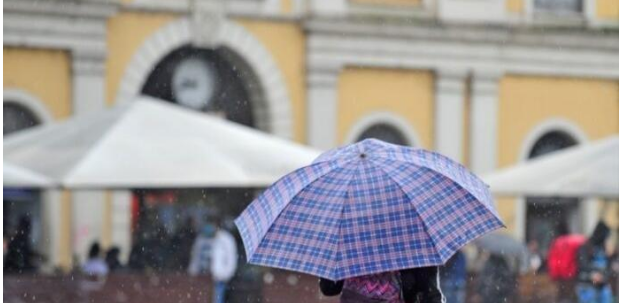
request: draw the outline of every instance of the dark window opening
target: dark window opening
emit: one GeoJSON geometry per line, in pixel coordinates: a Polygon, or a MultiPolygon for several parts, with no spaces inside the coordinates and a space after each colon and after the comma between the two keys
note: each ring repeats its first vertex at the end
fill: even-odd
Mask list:
{"type": "Polygon", "coordinates": [[[155,67],[149,76],[142,90],[143,94],[151,96],[182,105],[193,109],[222,115],[227,119],[251,127],[255,126],[252,102],[245,79],[243,68],[239,68],[218,50],[200,49],[186,46],[174,51],[161,60],[155,67]]]}
{"type": "Polygon", "coordinates": [[[409,145],[403,134],[398,130],[390,125],[384,124],[377,124],[368,128],[358,137],[357,142],[365,139],[372,138],[378,139],[389,143],[401,145],[409,145]]]}
{"type": "MultiPolygon", "coordinates": [[[[575,198],[541,197],[526,197],[526,238],[527,242],[537,242],[541,255],[545,258],[552,241],[557,237],[563,235],[577,232],[581,230],[581,223],[578,213],[579,199],[575,198]]],[[[557,131],[553,131],[542,136],[535,144],[527,157],[530,159],[549,154],[556,151],[576,145],[576,140],[569,135],[565,133],[557,131]]]]}
{"type": "Polygon", "coordinates": [[[6,100],[3,104],[3,135],[9,134],[38,125],[40,121],[33,112],[21,105],[6,100]]]}

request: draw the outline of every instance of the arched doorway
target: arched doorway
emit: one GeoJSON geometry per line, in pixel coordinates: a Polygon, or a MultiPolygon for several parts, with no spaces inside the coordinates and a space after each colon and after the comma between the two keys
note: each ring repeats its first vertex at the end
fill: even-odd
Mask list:
{"type": "MultiPolygon", "coordinates": [[[[133,226],[133,251],[140,252],[140,246],[150,246],[152,251],[165,251],[165,257],[157,258],[137,253],[130,259],[129,266],[137,270],[149,268],[156,271],[187,271],[191,258],[191,249],[193,242],[202,230],[220,225],[229,230],[233,230],[232,221],[253,198],[255,189],[251,188],[161,188],[163,189],[134,190],[132,222],[133,226]]],[[[212,114],[249,127],[258,128],[257,112],[265,107],[263,93],[251,68],[230,50],[224,47],[213,49],[200,48],[189,45],[185,45],[171,51],[155,64],[141,89],[141,93],[173,103],[193,110],[212,114]]],[[[203,172],[207,174],[216,174],[219,172],[203,172]]]]}
{"type": "Polygon", "coordinates": [[[233,60],[225,54],[231,51],[223,49],[216,50],[197,48],[186,45],[172,52],[163,58],[153,69],[142,89],[142,93],[190,108],[194,110],[208,112],[219,115],[227,119],[251,127],[256,127],[254,110],[263,104],[257,104],[263,99],[262,92],[254,85],[256,81],[250,71],[237,60],[233,60]]]}
{"type": "MultiPolygon", "coordinates": [[[[575,198],[541,197],[526,197],[526,241],[530,242],[534,241],[538,244],[541,254],[545,257],[553,239],[561,235],[572,233],[582,230],[582,221],[579,215],[579,199],[575,198]]],[[[528,160],[541,156],[566,148],[576,145],[578,141],[570,135],[561,131],[549,131],[542,135],[534,144],[528,154],[528,160]]]]}

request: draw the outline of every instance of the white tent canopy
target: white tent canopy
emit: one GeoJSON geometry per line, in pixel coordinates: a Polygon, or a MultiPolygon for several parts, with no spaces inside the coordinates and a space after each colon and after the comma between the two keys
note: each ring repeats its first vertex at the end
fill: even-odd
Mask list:
{"type": "Polygon", "coordinates": [[[3,187],[32,187],[36,188],[45,187],[53,187],[53,181],[46,177],[42,175],[17,166],[7,162],[3,162],[3,187]]]}
{"type": "Polygon", "coordinates": [[[614,199],[619,198],[619,134],[603,140],[558,151],[506,169],[482,177],[490,186],[491,191],[495,194],[499,195],[518,196],[522,195],[535,196],[591,197],[614,199]]]}
{"type": "Polygon", "coordinates": [[[147,97],[141,97],[136,100],[99,113],[74,118],[61,123],[34,128],[4,139],[4,159],[33,172],[46,176],[64,187],[77,189],[120,188],[205,187],[262,187],[270,184],[290,171],[311,163],[318,155],[317,151],[214,116],[186,109],[176,105],[147,97]]]}

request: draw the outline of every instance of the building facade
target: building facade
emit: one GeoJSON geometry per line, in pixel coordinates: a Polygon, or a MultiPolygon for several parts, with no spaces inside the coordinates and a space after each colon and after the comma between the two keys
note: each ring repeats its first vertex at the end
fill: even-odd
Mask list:
{"type": "MultiPolygon", "coordinates": [[[[558,149],[619,133],[619,0],[186,0],[109,0],[51,1],[5,0],[4,5],[4,134],[96,111],[128,101],[144,93],[199,110],[217,112],[234,121],[325,150],[370,136],[393,142],[436,150],[483,174],[558,149]]],[[[79,192],[46,191],[27,199],[39,200],[41,233],[40,249],[48,255],[52,266],[70,267],[75,254],[83,256],[91,242],[98,238],[105,246],[118,245],[126,252],[131,245],[131,191],[79,192]]],[[[546,241],[543,235],[567,228],[571,232],[588,232],[601,215],[616,213],[612,211],[601,212],[605,204],[598,201],[522,198],[497,200],[497,206],[511,234],[520,239],[546,241]]]]}

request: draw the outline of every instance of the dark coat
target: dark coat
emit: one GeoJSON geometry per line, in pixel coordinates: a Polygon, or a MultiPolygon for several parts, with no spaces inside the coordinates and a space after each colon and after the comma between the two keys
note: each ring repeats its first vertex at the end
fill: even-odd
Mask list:
{"type": "MultiPolygon", "coordinates": [[[[439,274],[438,267],[425,267],[403,270],[400,271],[400,275],[402,288],[402,294],[403,298],[406,303],[444,303],[444,297],[440,290],[439,284],[439,274]]],[[[343,291],[344,280],[334,281],[322,278],[319,281],[321,292],[326,296],[334,296],[342,294],[340,299],[342,303],[355,302],[363,303],[366,302],[381,302],[368,298],[362,298],[358,295],[343,291]]]]}

